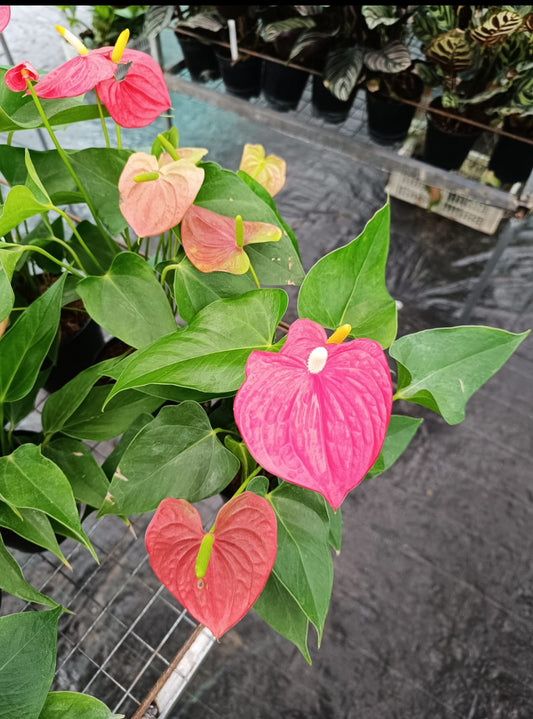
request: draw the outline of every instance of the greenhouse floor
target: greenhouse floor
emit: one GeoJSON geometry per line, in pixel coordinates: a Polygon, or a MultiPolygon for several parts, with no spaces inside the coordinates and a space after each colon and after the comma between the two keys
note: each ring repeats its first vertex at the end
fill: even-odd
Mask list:
{"type": "MultiPolygon", "coordinates": [[[[335,575],[332,600],[320,650],[310,633],[311,667],[294,646],[265,625],[253,611],[209,649],[190,676],[175,706],[166,716],[176,719],[442,719],[531,719],[533,715],[533,478],[532,474],[533,398],[533,339],[530,335],[503,368],[468,402],[465,422],[453,427],[420,407],[423,424],[403,457],[385,474],[354,489],[343,504],[343,550],[334,558],[335,575]]],[[[499,236],[486,235],[391,197],[391,236],[387,280],[388,291],[398,301],[400,334],[441,326],[462,324],[470,297],[477,296],[466,321],[518,332],[533,328],[533,221],[503,221],[516,231],[483,287],[479,283],[499,236]]],[[[180,145],[209,148],[208,159],[236,171],[245,142],[258,143],[287,161],[287,183],[276,199],[279,211],[299,240],[304,269],[308,270],[320,257],[355,238],[386,200],[387,173],[332,153],[302,139],[297,141],[273,129],[187,96],[171,93],[175,124],[180,132],[180,145]]],[[[63,61],[61,39],[54,36],[53,23],[62,23],[57,6],[12,6],[12,20],[4,35],[16,63],[26,59],[46,70],[63,61]],[[44,30],[39,46],[42,58],[33,56],[23,24],[44,30]]],[[[147,600],[132,591],[119,609],[124,624],[135,624],[147,600]]],[[[123,134],[123,145],[146,149],[165,124],[123,134]]],[[[168,626],[143,619],[145,635],[162,635],[170,630],[178,610],[167,608],[168,626]]],[[[144,560],[141,532],[126,568],[133,574],[144,560]]],[[[81,690],[75,683],[76,667],[66,665],[61,676],[63,689],[81,690]]],[[[94,141],[65,129],[62,143],[78,148],[94,141]]],[[[291,304],[286,321],[295,319],[296,288],[290,288],[291,304]]],[[[125,580],[119,573],[108,578],[107,589],[125,580]]]]}

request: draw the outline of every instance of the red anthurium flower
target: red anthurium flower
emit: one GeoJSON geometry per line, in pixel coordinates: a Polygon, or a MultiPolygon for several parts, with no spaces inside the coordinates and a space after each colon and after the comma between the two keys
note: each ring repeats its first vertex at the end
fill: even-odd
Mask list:
{"type": "Polygon", "coordinates": [[[235,419],[244,441],[255,460],[268,471],[287,481],[320,492],[335,510],[349,491],[361,481],[378,456],[384,440],[392,407],[392,384],[385,354],[377,342],[367,339],[357,339],[341,344],[328,343],[325,329],[308,319],[298,319],[291,326],[285,344],[278,354],[254,350],[247,360],[245,381],[237,393],[234,404],[235,419]]]}
{"type": "MultiPolygon", "coordinates": [[[[115,122],[125,128],[138,128],[147,126],[157,119],[161,113],[167,110],[171,107],[170,97],[162,71],[158,63],[148,54],[140,51],[126,49],[123,53],[115,73],[111,78],[101,80],[95,87],[100,98],[115,122]]],[[[105,56],[106,52],[111,57],[112,48],[101,48],[94,51],[105,56]]]]}
{"type": "Polygon", "coordinates": [[[242,618],[254,603],[262,591],[273,567],[277,549],[277,524],[274,511],[267,499],[246,491],[226,503],[219,512],[212,530],[204,534],[200,515],[194,506],[184,500],[169,498],[162,501],[147,529],[145,539],[152,569],[163,584],[193,616],[219,638],[242,618]]]}
{"type": "Polygon", "coordinates": [[[23,62],[6,71],[4,78],[4,82],[9,89],[15,92],[20,92],[27,89],[27,79],[36,82],[39,78],[39,74],[29,62],[23,62]]]}
{"type": "Polygon", "coordinates": [[[7,26],[10,20],[11,14],[10,6],[0,6],[0,32],[2,32],[7,26]]]}
{"type": "Polygon", "coordinates": [[[193,205],[184,216],[181,227],[182,244],[188,258],[197,269],[205,273],[216,271],[223,271],[234,274],[244,274],[250,268],[250,261],[243,248],[246,244],[274,241],[281,239],[281,229],[268,223],[236,220],[197,206],[193,205]],[[242,236],[239,236],[241,226],[242,236]]]}
{"type": "Polygon", "coordinates": [[[120,196],[120,208],[124,217],[139,237],[153,236],[165,232],[179,223],[188,209],[192,204],[204,180],[204,170],[187,159],[168,162],[163,155],[158,162],[155,156],[145,153],[135,153],[129,157],[121,174],[118,185],[120,196]]]}

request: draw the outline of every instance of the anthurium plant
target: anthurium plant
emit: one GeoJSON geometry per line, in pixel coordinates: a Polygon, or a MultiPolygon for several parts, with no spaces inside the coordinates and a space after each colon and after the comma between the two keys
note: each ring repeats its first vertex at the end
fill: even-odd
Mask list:
{"type": "MultiPolygon", "coordinates": [[[[309,627],[322,638],[332,589],[335,551],[341,551],[343,499],[362,481],[377,477],[395,464],[415,434],[423,418],[397,409],[400,400],[433,411],[452,425],[464,419],[467,401],[509,358],[527,335],[484,326],[444,327],[398,337],[397,308],[385,285],[391,208],[386,203],[353,241],[325,256],[306,272],[301,263],[297,239],[278,211],[272,196],[282,190],[286,169],[284,161],[250,142],[244,147],[241,168],[233,172],[206,158],[208,148],[180,148],[177,127],[155,135],[150,154],[121,146],[121,127],[145,127],[172,108],[162,72],[149,55],[127,48],[127,31],[114,46],[88,51],[69,31],[60,29],[80,54],[43,76],[28,61],[1,71],[0,128],[8,137],[0,149],[0,171],[4,179],[0,233],[0,535],[12,533],[65,560],[56,537],[66,536],[81,543],[97,558],[79,518],[93,512],[126,522],[137,514],[154,513],[145,536],[153,572],[193,616],[219,639],[251,609],[297,647],[309,662],[309,627]],[[64,307],[76,298],[91,318],[126,347],[123,353],[90,366],[44,400],[40,431],[29,436],[19,429],[43,385],[64,307]],[[102,146],[77,150],[61,147],[54,128],[95,118],[102,119],[102,146]],[[55,149],[38,151],[12,146],[11,137],[37,127],[46,129],[55,149]],[[204,526],[195,504],[222,492],[227,499],[211,526],[204,526]],[[116,448],[100,468],[86,443],[115,438],[116,448]],[[20,293],[22,281],[42,275],[52,278],[31,302],[20,293]],[[299,286],[295,321],[289,323],[287,286],[299,286]],[[66,208],[78,205],[89,218],[78,221],[66,208]],[[116,141],[110,139],[112,120],[116,128],[116,141]]],[[[62,607],[35,587],[0,540],[0,589],[48,609],[0,617],[0,655],[10,659],[0,665],[0,716],[53,717],[66,702],[80,707],[91,698],[49,692],[55,661],[55,634],[62,607]],[[14,635],[25,650],[16,653],[14,635]]]]}

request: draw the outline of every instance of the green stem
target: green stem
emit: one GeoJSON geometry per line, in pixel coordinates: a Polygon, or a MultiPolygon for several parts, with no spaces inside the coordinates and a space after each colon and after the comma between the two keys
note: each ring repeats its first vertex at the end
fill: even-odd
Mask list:
{"type": "Polygon", "coordinates": [[[97,217],[95,210],[82,184],[72,166],[67,155],[59,143],[44,111],[39,99],[35,93],[31,81],[27,80],[27,86],[42,121],[57,151],[69,173],[80,191],[98,227],[105,237],[106,233],[97,217]]]}
{"type": "Polygon", "coordinates": [[[105,119],[103,111],[103,107],[99,97],[98,93],[95,88],[95,94],[101,122],[107,149],[111,147],[108,133],[107,128],[105,123],[105,119]]]}
{"type": "Polygon", "coordinates": [[[178,269],[180,265],[178,264],[171,264],[166,266],[163,270],[161,274],[160,282],[163,287],[164,287],[166,275],[171,270],[178,269]]]}
{"type": "Polygon", "coordinates": [[[249,270],[256,285],[258,289],[261,289],[261,285],[260,284],[257,276],[255,272],[251,263],[250,261],[249,270]]]}
{"type": "Polygon", "coordinates": [[[117,141],[117,148],[122,150],[121,133],[120,126],[116,123],[115,122],[117,141]]]}
{"type": "Polygon", "coordinates": [[[172,158],[172,159],[176,161],[180,159],[178,154],[176,150],[170,142],[160,133],[157,138],[168,153],[172,158]]]}
{"type": "Polygon", "coordinates": [[[8,455],[8,444],[4,426],[5,421],[4,418],[4,412],[3,403],[4,402],[0,401],[0,448],[3,456],[8,455]]]}
{"type": "Polygon", "coordinates": [[[63,217],[67,223],[80,244],[88,255],[97,266],[105,273],[105,270],[94,254],[89,248],[79,233],[77,229],[72,221],[68,215],[59,208],[55,207],[55,211],[63,217]]]}
{"type": "Polygon", "coordinates": [[[58,260],[52,255],[42,248],[35,245],[29,245],[21,247],[22,251],[36,252],[46,257],[65,270],[71,273],[76,275],[81,278],[85,278],[85,274],[77,270],[73,267],[58,260]]]}
{"type": "Polygon", "coordinates": [[[233,495],[232,499],[244,492],[250,482],[254,477],[258,475],[263,468],[259,465],[254,471],[250,473],[233,495]]]}
{"type": "Polygon", "coordinates": [[[401,399],[399,392],[397,392],[392,396],[392,400],[393,402],[397,400],[401,399]]]}

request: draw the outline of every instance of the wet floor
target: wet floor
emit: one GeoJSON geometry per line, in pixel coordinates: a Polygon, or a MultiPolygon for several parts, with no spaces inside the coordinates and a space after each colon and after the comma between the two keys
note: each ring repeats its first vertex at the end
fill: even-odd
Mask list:
{"type": "MultiPolygon", "coordinates": [[[[533,593],[532,358],[533,339],[528,337],[511,359],[468,403],[466,421],[453,427],[421,409],[425,422],[402,459],[386,474],[356,488],[343,504],[344,530],[342,552],[334,558],[335,574],[333,596],[320,650],[310,635],[312,666],[308,666],[298,651],[251,612],[209,652],[170,716],[174,719],[234,719],[531,719],[533,715],[533,593]]],[[[386,200],[387,173],[293,139],[271,128],[183,95],[171,94],[181,145],[209,147],[209,159],[236,171],[244,142],[258,143],[287,161],[287,183],[276,199],[280,213],[297,234],[305,270],[324,254],[351,241],[386,200]]],[[[497,235],[489,236],[391,198],[391,244],[387,278],[389,292],[402,303],[399,318],[401,335],[429,327],[457,325],[497,243],[497,235]]],[[[533,222],[514,235],[467,320],[520,332],[533,327],[533,222]]],[[[47,70],[64,59],[49,48],[60,46],[50,30],[58,15],[55,6],[13,6],[13,22],[5,34],[16,61],[32,59],[14,25],[36,12],[33,28],[43,26],[50,37],[41,63],[47,70]]],[[[133,133],[124,144],[150,146],[155,129],[133,133]]],[[[296,317],[294,300],[286,319],[296,317]]]]}

